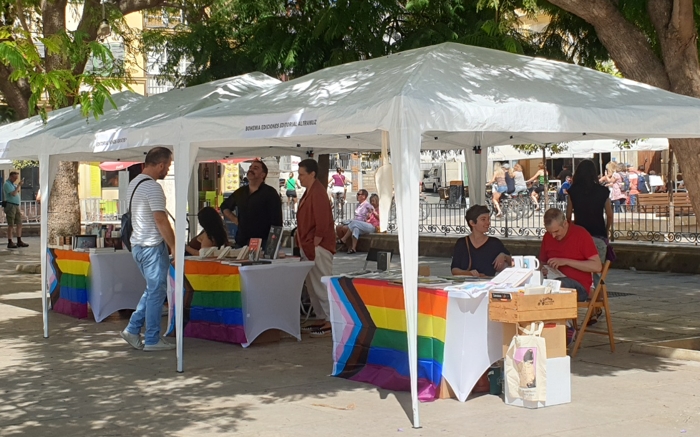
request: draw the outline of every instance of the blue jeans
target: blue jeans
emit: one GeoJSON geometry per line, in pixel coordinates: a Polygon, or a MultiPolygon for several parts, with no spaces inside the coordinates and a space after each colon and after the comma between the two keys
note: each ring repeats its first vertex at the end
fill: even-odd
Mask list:
{"type": "Polygon", "coordinates": [[[568,277],[560,277],[555,279],[561,281],[561,288],[568,288],[575,289],[577,294],[577,302],[586,302],[589,298],[588,290],[585,289],[579,282],[568,277]]]}
{"type": "Polygon", "coordinates": [[[367,234],[375,232],[375,227],[371,224],[367,222],[363,222],[358,220],[354,220],[347,224],[352,233],[352,235],[355,239],[359,239],[360,235],[367,234]]]}
{"type": "Polygon", "coordinates": [[[614,212],[617,213],[621,213],[622,211],[622,205],[624,205],[624,200],[626,199],[617,199],[619,200],[614,200],[612,201],[614,208],[614,212]]]}
{"type": "Polygon", "coordinates": [[[167,291],[167,281],[170,262],[166,244],[164,242],[157,246],[132,246],[132,255],[146,281],[146,288],[125,330],[131,334],[138,335],[145,322],[146,327],[145,334],[145,345],[153,345],[159,342],[160,336],[160,326],[162,309],[167,291]]]}

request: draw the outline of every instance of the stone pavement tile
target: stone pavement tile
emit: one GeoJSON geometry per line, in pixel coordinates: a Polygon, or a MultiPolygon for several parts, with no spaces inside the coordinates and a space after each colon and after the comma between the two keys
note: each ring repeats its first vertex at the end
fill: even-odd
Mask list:
{"type": "Polygon", "coordinates": [[[548,434],[547,437],[589,437],[592,435],[600,435],[620,437],[661,437],[691,435],[698,435],[696,434],[687,434],[681,432],[685,429],[677,426],[663,425],[656,424],[644,418],[628,420],[622,420],[616,423],[611,423],[596,425],[596,420],[594,417],[590,426],[582,428],[548,434]]]}
{"type": "MultiPolygon", "coordinates": [[[[676,325],[694,327],[700,327],[700,312],[690,313],[679,317],[671,318],[668,322],[676,325]]],[[[700,307],[699,305],[696,309],[700,307]]]]}
{"type": "Polygon", "coordinates": [[[671,319],[675,317],[672,313],[651,312],[647,312],[639,310],[635,311],[614,311],[611,309],[613,321],[622,319],[635,320],[645,320],[649,322],[663,322],[671,319]]]}

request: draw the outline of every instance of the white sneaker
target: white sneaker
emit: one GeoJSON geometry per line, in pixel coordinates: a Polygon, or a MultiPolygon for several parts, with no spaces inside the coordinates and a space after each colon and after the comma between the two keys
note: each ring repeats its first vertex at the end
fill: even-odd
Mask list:
{"type": "Polygon", "coordinates": [[[172,350],[176,348],[176,345],[168,342],[163,338],[161,337],[158,342],[158,343],[151,345],[145,345],[143,348],[144,351],[159,351],[172,350]]]}
{"type": "Polygon", "coordinates": [[[124,330],[120,332],[121,337],[135,349],[140,350],[144,348],[144,345],[140,338],[139,334],[132,334],[124,330]]]}

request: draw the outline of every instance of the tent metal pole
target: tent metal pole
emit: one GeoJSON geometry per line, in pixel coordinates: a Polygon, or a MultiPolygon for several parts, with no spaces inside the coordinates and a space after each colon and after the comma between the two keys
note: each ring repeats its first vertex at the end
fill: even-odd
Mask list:
{"type": "Polygon", "coordinates": [[[45,154],[39,157],[40,177],[40,206],[41,210],[40,237],[41,275],[42,321],[43,319],[43,338],[49,338],[49,323],[48,312],[47,289],[47,277],[48,261],[47,257],[48,245],[48,215],[49,191],[49,182],[50,160],[49,155],[45,154]]]}

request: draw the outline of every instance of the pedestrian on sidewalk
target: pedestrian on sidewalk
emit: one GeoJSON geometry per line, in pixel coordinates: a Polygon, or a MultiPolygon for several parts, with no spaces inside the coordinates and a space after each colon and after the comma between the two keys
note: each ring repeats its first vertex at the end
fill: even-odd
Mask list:
{"type": "Polygon", "coordinates": [[[156,147],[148,152],[142,174],[133,179],[128,188],[127,197],[131,199],[130,208],[133,229],[131,237],[132,255],[146,282],[146,288],[127,326],[120,334],[133,348],[148,351],[173,350],[176,346],[168,342],[160,335],[160,325],[162,308],[166,297],[168,275],[170,264],[168,249],[175,255],[175,236],[166,211],[166,200],[162,186],[155,181],[164,179],[168,172],[172,162],[172,151],[163,147],[156,147]],[[140,340],[140,332],[145,323],[145,341],[140,340]]]}
{"type": "Polygon", "coordinates": [[[3,206],[8,225],[7,230],[8,243],[6,248],[11,249],[22,247],[28,247],[28,245],[22,241],[22,217],[20,209],[21,199],[21,188],[24,183],[24,179],[20,180],[18,171],[11,171],[7,180],[3,186],[3,206]],[[13,243],[12,230],[13,224],[16,229],[17,243],[13,243]]]}

